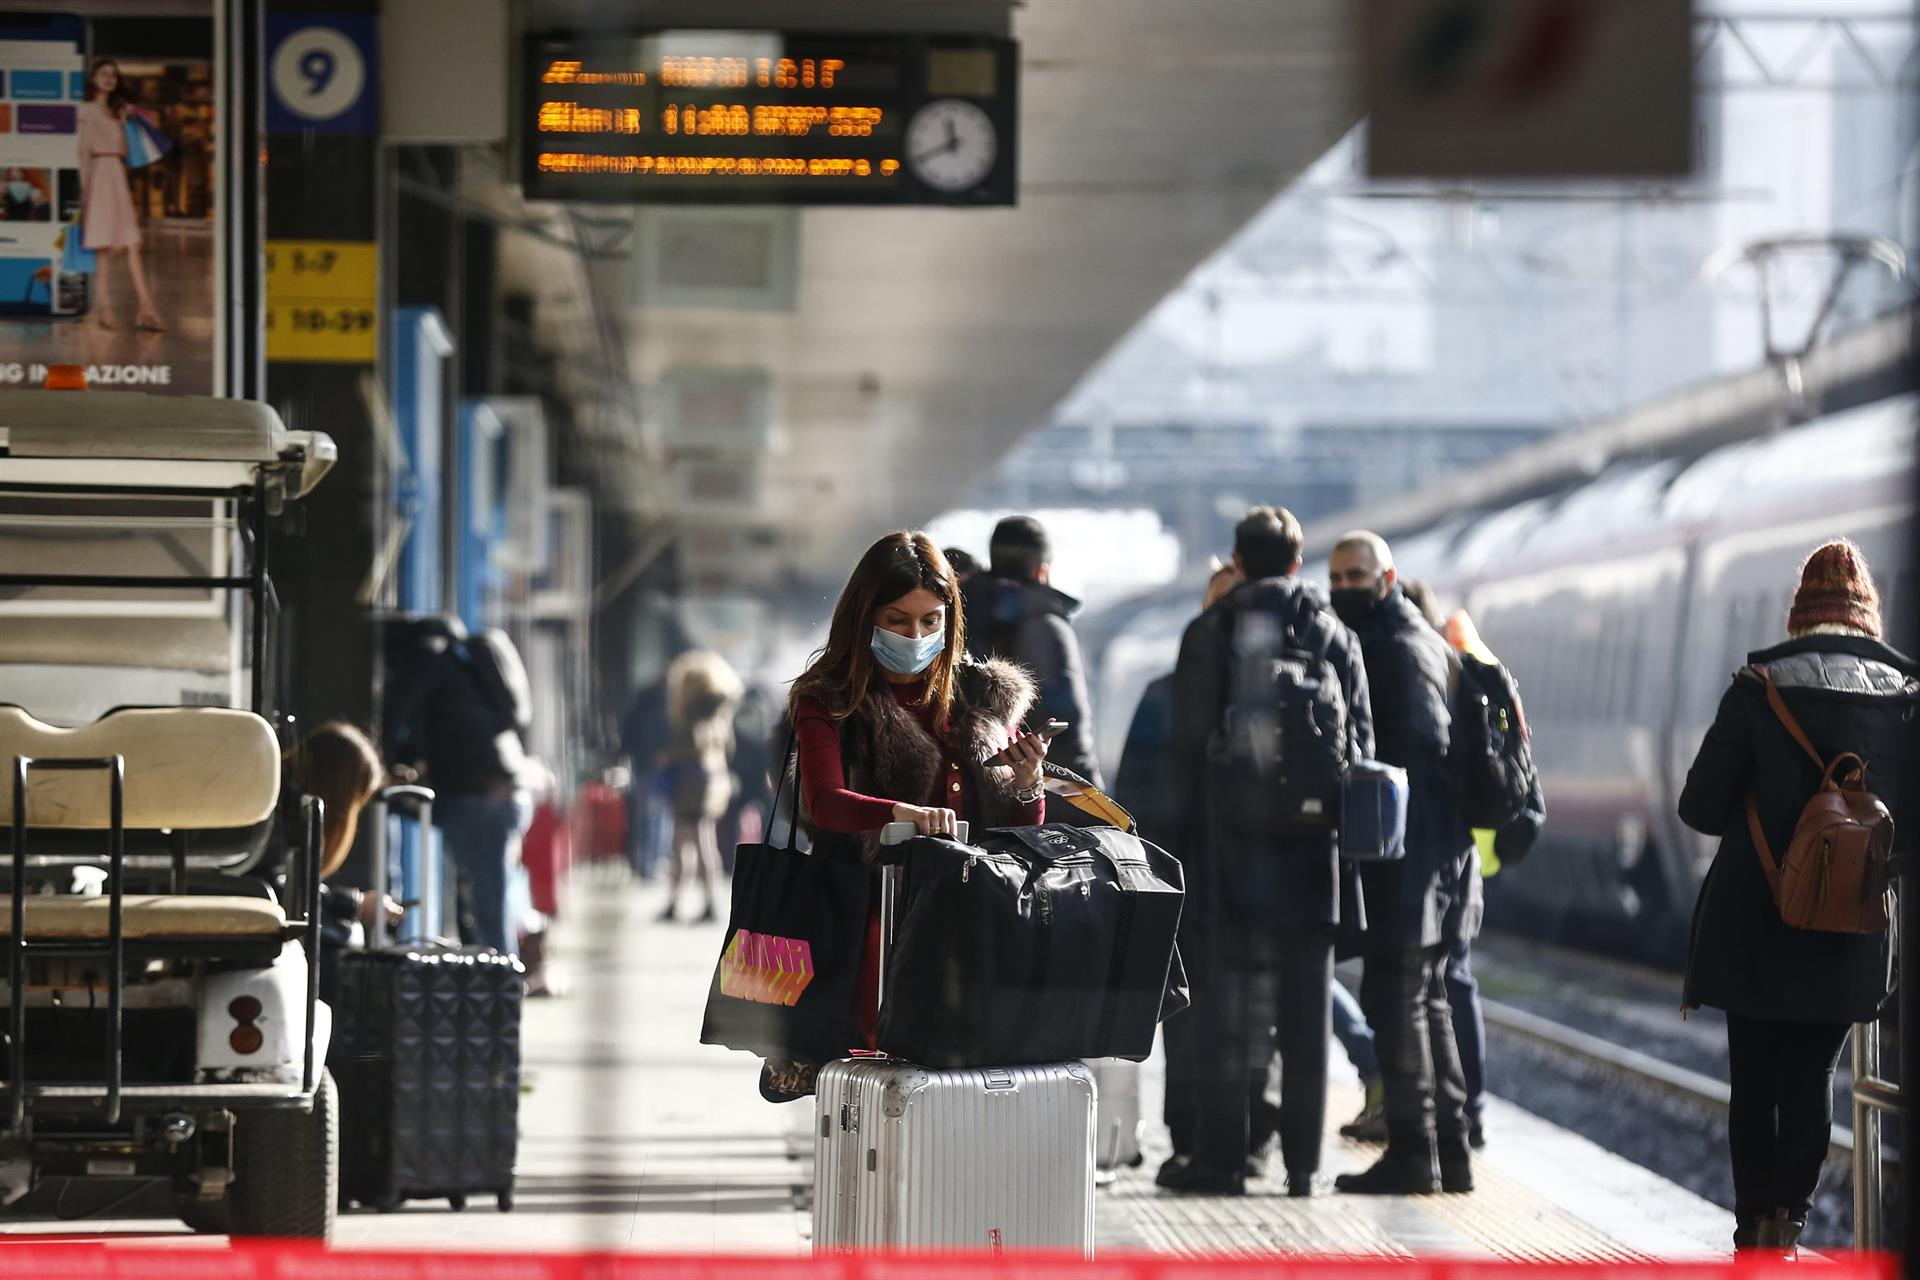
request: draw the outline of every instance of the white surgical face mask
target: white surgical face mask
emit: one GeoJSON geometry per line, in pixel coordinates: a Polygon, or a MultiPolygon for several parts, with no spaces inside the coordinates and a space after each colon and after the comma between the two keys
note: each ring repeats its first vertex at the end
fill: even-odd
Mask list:
{"type": "Polygon", "coordinates": [[[917,675],[924,671],[945,648],[944,630],[916,639],[875,626],[870,641],[870,647],[876,659],[889,670],[899,675],[917,675]]]}

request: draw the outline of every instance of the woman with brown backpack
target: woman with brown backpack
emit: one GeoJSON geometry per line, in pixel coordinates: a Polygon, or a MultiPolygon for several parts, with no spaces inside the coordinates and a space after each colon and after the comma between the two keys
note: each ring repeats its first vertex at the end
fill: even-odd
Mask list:
{"type": "Polygon", "coordinates": [[[1722,839],[1696,905],[1683,1004],[1726,1011],[1731,1093],[1728,1130],[1735,1189],[1735,1247],[1795,1254],[1829,1146],[1834,1071],[1852,1024],[1875,1021],[1894,987],[1888,919],[1894,822],[1905,814],[1914,771],[1911,736],[1920,699],[1920,667],[1884,643],[1878,595],[1860,549],[1845,540],[1824,544],[1806,560],[1788,618],[1788,641],[1753,654],[1732,681],[1688,775],[1678,808],[1688,826],[1722,839]]]}

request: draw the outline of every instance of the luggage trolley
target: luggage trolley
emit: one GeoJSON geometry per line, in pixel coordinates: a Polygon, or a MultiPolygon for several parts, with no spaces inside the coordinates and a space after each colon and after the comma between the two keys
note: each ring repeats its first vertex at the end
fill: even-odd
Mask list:
{"type": "Polygon", "coordinates": [[[282,751],[292,723],[273,704],[275,594],[268,574],[267,521],[321,480],[336,456],[325,434],[288,431],[270,407],[246,401],[127,393],[25,391],[0,394],[0,766],[0,830],[6,831],[9,899],[0,914],[7,952],[7,1007],[0,1095],[0,1213],[30,1211],[79,1180],[168,1184],[179,1216],[196,1230],[325,1239],[334,1224],[338,1179],[335,1091],[324,1065],[332,1017],[317,995],[322,807],[316,798],[282,795],[282,751]]]}

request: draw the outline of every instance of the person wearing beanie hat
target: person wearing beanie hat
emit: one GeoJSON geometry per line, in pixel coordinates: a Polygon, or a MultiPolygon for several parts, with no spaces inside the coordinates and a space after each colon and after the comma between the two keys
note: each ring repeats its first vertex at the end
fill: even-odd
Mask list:
{"type": "Polygon", "coordinates": [[[1850,540],[1842,539],[1826,543],[1817,549],[1805,560],[1788,618],[1788,633],[1793,639],[1812,634],[1856,635],[1878,638],[1882,635],[1880,601],[1863,553],[1850,540]]]}
{"type": "Polygon", "coordinates": [[[1920,709],[1920,666],[1882,641],[1878,594],[1862,549],[1844,540],[1825,543],[1806,558],[1787,620],[1788,640],[1748,655],[1748,665],[1734,676],[1689,772],[1677,809],[1685,824],[1721,841],[1696,903],[1682,1005],[1716,1007],[1726,1012],[1731,1092],[1727,1135],[1735,1187],[1736,1247],[1794,1255],[1829,1147],[1834,1071],[1852,1024],[1876,1020],[1894,985],[1888,935],[1815,932],[1788,927],[1782,920],[1747,820],[1750,796],[1768,845],[1784,851],[1804,806],[1821,785],[1822,772],[1794,740],[1767,700],[1763,671],[1824,760],[1851,751],[1867,761],[1866,786],[1890,808],[1897,825],[1920,820],[1909,724],[1920,709]]]}

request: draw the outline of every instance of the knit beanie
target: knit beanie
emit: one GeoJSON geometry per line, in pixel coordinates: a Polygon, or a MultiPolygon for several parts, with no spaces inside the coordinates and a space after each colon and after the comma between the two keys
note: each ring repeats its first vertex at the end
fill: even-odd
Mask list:
{"type": "Polygon", "coordinates": [[[1799,635],[1819,626],[1841,626],[1879,638],[1883,632],[1878,597],[1864,554],[1849,540],[1841,539],[1826,543],[1815,550],[1802,565],[1800,584],[1793,600],[1788,619],[1789,635],[1799,635]]]}

